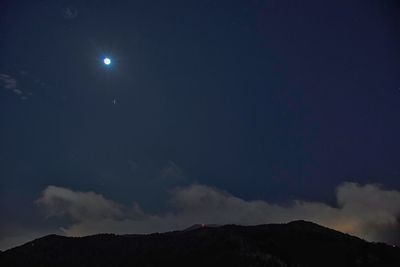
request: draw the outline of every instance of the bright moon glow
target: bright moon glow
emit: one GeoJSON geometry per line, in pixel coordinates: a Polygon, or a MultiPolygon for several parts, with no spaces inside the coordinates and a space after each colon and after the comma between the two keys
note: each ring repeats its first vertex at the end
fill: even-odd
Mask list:
{"type": "Polygon", "coordinates": [[[103,61],[105,65],[110,65],[111,63],[111,59],[106,57],[106,59],[105,57],[103,61]]]}

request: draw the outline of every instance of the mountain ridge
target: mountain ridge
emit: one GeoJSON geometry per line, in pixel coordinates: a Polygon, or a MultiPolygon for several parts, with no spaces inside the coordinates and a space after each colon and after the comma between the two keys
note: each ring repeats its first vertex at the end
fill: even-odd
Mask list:
{"type": "Polygon", "coordinates": [[[230,225],[207,227],[195,227],[195,229],[163,233],[118,235],[112,234],[103,234],[81,237],[68,237],[57,235],[48,235],[0,253],[0,266],[6,266],[75,266],[127,266],[131,265],[146,266],[252,266],[374,266],[385,267],[400,266],[400,249],[381,243],[371,243],[356,237],[327,228],[311,222],[303,221],[295,221],[285,224],[270,224],[250,226],[230,225]]]}

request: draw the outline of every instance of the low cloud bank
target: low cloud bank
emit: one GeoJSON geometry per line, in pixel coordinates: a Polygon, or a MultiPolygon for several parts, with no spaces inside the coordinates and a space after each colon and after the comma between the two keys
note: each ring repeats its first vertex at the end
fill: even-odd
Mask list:
{"type": "Polygon", "coordinates": [[[290,205],[286,206],[278,205],[259,200],[255,201],[247,201],[212,187],[197,184],[186,187],[177,188],[171,191],[170,205],[171,211],[164,214],[146,214],[136,203],[131,207],[126,207],[93,192],[79,192],[60,187],[50,186],[43,191],[41,198],[37,201],[47,212],[48,216],[66,216],[72,220],[71,224],[63,227],[64,233],[71,236],[89,235],[101,232],[126,233],[141,233],[160,232],[185,228],[195,223],[216,224],[238,224],[247,225],[273,223],[282,223],[300,219],[312,221],[337,230],[358,236],[371,241],[380,241],[399,244],[400,230],[399,216],[400,212],[400,191],[386,190],[375,184],[360,185],[355,183],[344,183],[337,188],[337,207],[333,207],[324,203],[316,202],[295,201],[290,205]]]}

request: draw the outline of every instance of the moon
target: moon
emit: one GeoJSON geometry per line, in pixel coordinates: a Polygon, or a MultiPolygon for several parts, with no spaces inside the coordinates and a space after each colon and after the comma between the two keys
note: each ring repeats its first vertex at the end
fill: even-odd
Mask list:
{"type": "Polygon", "coordinates": [[[111,59],[107,57],[103,59],[104,64],[106,65],[110,65],[111,63],[111,59]]]}

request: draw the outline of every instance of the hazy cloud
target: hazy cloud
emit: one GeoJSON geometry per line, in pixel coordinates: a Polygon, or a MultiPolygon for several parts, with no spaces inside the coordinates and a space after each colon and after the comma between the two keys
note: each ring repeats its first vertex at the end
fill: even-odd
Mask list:
{"type": "Polygon", "coordinates": [[[158,179],[166,181],[177,182],[179,182],[185,180],[185,174],[182,168],[181,168],[174,162],[170,160],[166,163],[166,164],[160,171],[158,177],[158,179]]]}
{"type": "Polygon", "coordinates": [[[0,81],[4,82],[3,83],[3,88],[7,90],[12,90],[10,91],[18,90],[17,87],[17,82],[14,78],[7,74],[0,74],[0,81]]]}
{"type": "Polygon", "coordinates": [[[45,208],[49,216],[67,216],[77,221],[94,221],[108,219],[108,218],[115,219],[123,215],[122,210],[120,205],[110,200],[105,199],[102,195],[91,192],[77,192],[64,188],[53,186],[49,186],[44,190],[41,198],[36,202],[45,208]]]}
{"type": "Polygon", "coordinates": [[[63,17],[67,19],[74,19],[78,16],[78,12],[77,8],[76,8],[72,6],[68,6],[63,9],[63,17]]]}
{"type": "Polygon", "coordinates": [[[147,214],[142,212],[137,204],[130,208],[123,206],[105,198],[101,195],[91,192],[77,192],[64,188],[52,186],[47,187],[38,202],[46,208],[49,216],[69,216],[75,222],[63,229],[67,235],[76,236],[92,234],[100,232],[129,233],[140,233],[159,232],[186,228],[195,223],[218,224],[241,224],[246,225],[272,223],[281,223],[301,219],[311,221],[373,241],[398,242],[393,239],[394,234],[398,234],[399,224],[398,217],[400,213],[400,191],[383,190],[380,186],[369,184],[364,186],[353,183],[345,183],[337,188],[337,207],[333,207],[324,203],[316,202],[295,201],[290,205],[286,206],[269,203],[265,201],[247,201],[212,187],[201,185],[192,185],[187,187],[177,188],[171,191],[170,206],[170,212],[163,214],[147,214]]]}
{"type": "Polygon", "coordinates": [[[13,93],[16,95],[21,96],[19,97],[23,100],[25,100],[27,99],[27,95],[17,86],[17,80],[13,77],[7,74],[0,74],[0,81],[3,85],[3,89],[4,89],[13,93]]]}

